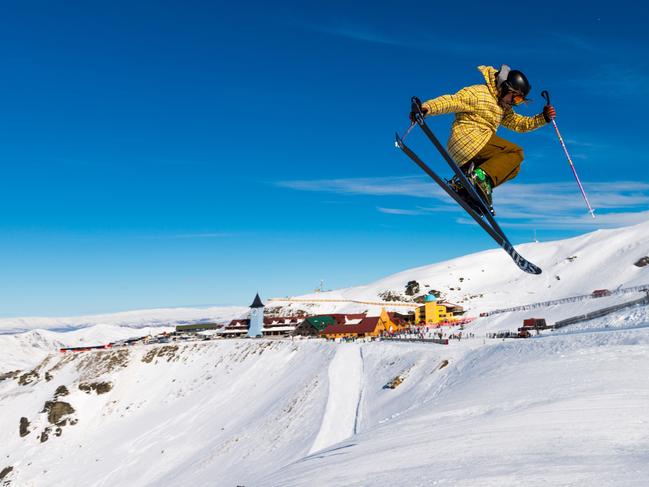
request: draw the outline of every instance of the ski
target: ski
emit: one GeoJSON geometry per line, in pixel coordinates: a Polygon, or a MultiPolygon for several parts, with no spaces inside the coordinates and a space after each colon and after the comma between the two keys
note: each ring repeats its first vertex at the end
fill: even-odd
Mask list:
{"type": "Polygon", "coordinates": [[[471,183],[466,175],[455,162],[436,136],[435,135],[423,119],[417,121],[419,126],[440,153],[454,173],[456,174],[462,185],[468,192],[472,199],[480,205],[484,213],[491,216],[490,223],[502,233],[496,221],[491,222],[493,218],[493,209],[488,206],[480,194],[471,183]]]}
{"type": "MultiPolygon", "coordinates": [[[[493,209],[487,205],[480,194],[470,182],[467,177],[440,142],[426,123],[423,114],[419,111],[416,117],[417,123],[428,138],[440,153],[449,166],[457,176],[461,184],[467,191],[472,199],[482,208],[482,212],[492,227],[506,239],[504,232],[500,227],[494,217],[493,209]]],[[[415,103],[416,97],[412,97],[412,108],[420,109],[420,103],[415,103]]]]}
{"type": "Polygon", "coordinates": [[[439,176],[410,149],[396,133],[396,145],[414,162],[427,174],[452,198],[490,235],[499,246],[505,250],[519,268],[525,272],[532,274],[540,274],[542,271],[538,266],[528,261],[517,252],[502,231],[488,211],[485,210],[485,215],[489,215],[496,225],[493,226],[484,221],[482,217],[471,208],[467,202],[466,202],[455,193],[443,179],[439,176]]]}

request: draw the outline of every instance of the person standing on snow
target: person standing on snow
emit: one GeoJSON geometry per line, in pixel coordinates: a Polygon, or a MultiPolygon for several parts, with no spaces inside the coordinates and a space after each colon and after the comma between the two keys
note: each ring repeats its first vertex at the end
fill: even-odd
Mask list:
{"type": "MultiPolygon", "coordinates": [[[[466,87],[452,95],[444,95],[421,103],[420,109],[424,116],[431,116],[452,113],[456,113],[447,147],[449,153],[481,194],[488,205],[492,207],[492,189],[517,176],[524,157],[522,147],[495,135],[500,124],[517,132],[526,132],[534,130],[550,122],[556,115],[555,109],[550,105],[545,106],[542,113],[532,117],[518,115],[511,107],[529,102],[526,98],[532,88],[522,72],[510,69],[506,64],[498,70],[490,66],[479,66],[478,69],[487,81],[483,84],[466,87]]],[[[472,200],[456,176],[450,182],[451,187],[466,201],[472,200]]],[[[410,113],[411,122],[415,121],[416,111],[410,113]]]]}

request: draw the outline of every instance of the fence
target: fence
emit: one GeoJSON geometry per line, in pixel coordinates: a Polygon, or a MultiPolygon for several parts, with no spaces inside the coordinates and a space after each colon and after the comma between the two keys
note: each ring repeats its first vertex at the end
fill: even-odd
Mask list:
{"type": "MultiPolygon", "coordinates": [[[[499,309],[481,313],[481,317],[489,316],[502,313],[518,311],[523,311],[555,305],[581,301],[588,299],[599,299],[592,294],[576,296],[555,300],[533,303],[509,308],[499,309]]],[[[611,291],[611,295],[617,295],[641,291],[645,291],[649,290],[649,284],[636,286],[625,288],[621,288],[611,291]]]]}
{"type": "Polygon", "coordinates": [[[415,342],[434,343],[442,345],[448,345],[450,340],[446,339],[442,339],[422,338],[407,338],[385,337],[381,337],[381,341],[392,341],[411,342],[415,342]]]}
{"type": "Polygon", "coordinates": [[[268,302],[278,302],[301,303],[350,303],[368,305],[372,305],[388,307],[400,307],[415,308],[421,306],[421,303],[397,301],[367,301],[347,299],[322,299],[316,298],[312,299],[294,298],[269,298],[268,302]]]}
{"type": "Polygon", "coordinates": [[[555,322],[550,328],[558,328],[601,317],[622,309],[639,305],[645,305],[649,304],[649,292],[645,297],[632,301],[594,311],[590,313],[579,315],[566,319],[555,322]]]}

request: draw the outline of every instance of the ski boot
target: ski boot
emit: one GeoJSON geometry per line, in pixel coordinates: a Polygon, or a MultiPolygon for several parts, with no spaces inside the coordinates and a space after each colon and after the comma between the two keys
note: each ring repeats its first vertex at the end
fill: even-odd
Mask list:
{"type": "MultiPolygon", "coordinates": [[[[475,169],[473,162],[461,168],[464,173],[488,207],[489,212],[493,215],[495,215],[492,204],[492,184],[491,179],[486,172],[479,167],[475,169]]],[[[482,206],[472,198],[466,188],[463,187],[457,176],[454,176],[448,183],[451,188],[480,216],[484,216],[484,210],[482,206]]]]}

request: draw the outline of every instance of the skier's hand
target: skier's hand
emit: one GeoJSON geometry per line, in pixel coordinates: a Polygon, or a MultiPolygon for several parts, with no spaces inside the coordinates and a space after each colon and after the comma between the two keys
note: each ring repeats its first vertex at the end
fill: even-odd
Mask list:
{"type": "Polygon", "coordinates": [[[549,123],[551,121],[556,117],[556,112],[555,108],[551,105],[550,106],[549,104],[544,106],[543,111],[543,115],[545,119],[545,121],[549,123]]]}
{"type": "Polygon", "coordinates": [[[418,104],[418,109],[413,103],[413,107],[409,115],[410,122],[414,124],[416,121],[416,114],[417,116],[420,110],[424,117],[425,117],[428,111],[428,109],[422,106],[420,102],[418,104]]]}

